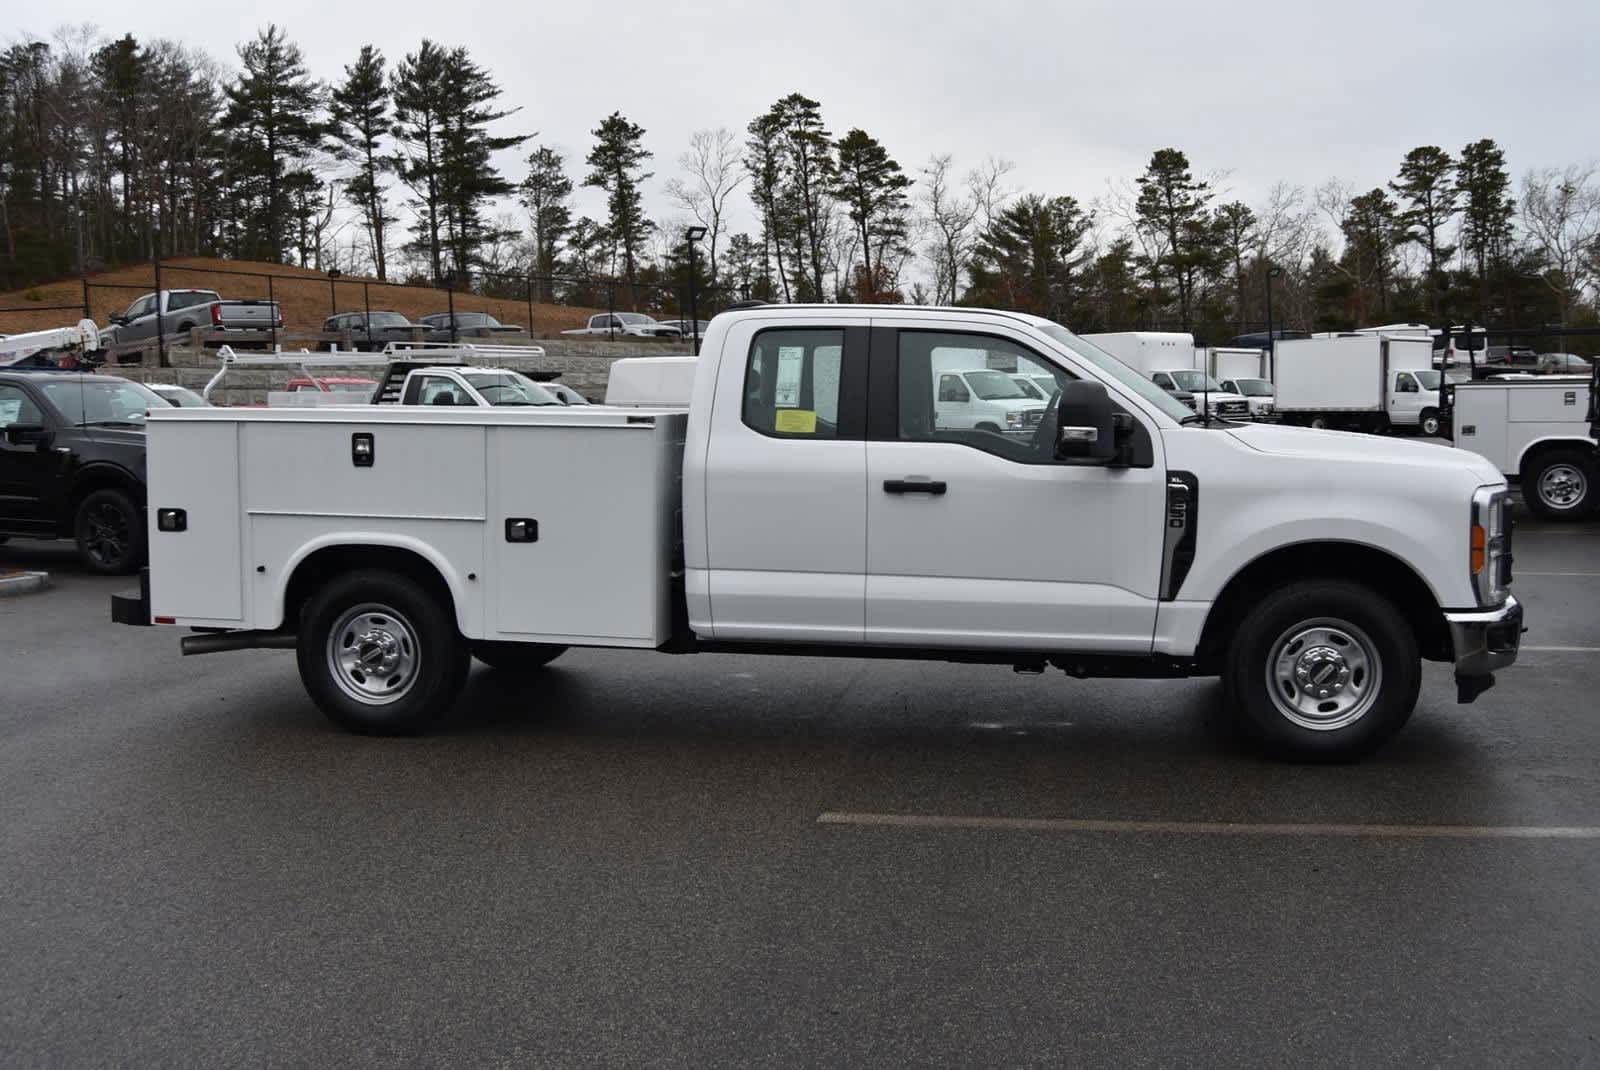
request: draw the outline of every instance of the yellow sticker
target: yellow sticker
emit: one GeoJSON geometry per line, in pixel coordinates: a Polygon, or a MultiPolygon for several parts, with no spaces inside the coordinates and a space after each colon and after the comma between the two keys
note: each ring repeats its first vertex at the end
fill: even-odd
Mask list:
{"type": "Polygon", "coordinates": [[[779,433],[813,434],[816,430],[816,412],[811,410],[785,409],[776,411],[774,430],[779,433]]]}

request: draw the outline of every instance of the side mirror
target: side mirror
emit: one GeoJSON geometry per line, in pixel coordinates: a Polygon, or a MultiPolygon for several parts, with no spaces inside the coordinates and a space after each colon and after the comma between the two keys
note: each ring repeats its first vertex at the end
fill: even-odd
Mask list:
{"type": "Polygon", "coordinates": [[[114,325],[126,325],[127,319],[123,313],[114,313],[110,314],[108,318],[110,323],[114,325]]]}
{"type": "Polygon", "coordinates": [[[5,426],[4,435],[7,442],[12,445],[21,445],[36,444],[44,441],[47,435],[47,428],[41,424],[28,424],[15,423],[5,426]]]}
{"type": "Polygon", "coordinates": [[[1055,450],[1058,459],[1082,459],[1105,463],[1113,462],[1119,455],[1117,415],[1105,387],[1097,382],[1073,380],[1062,387],[1057,406],[1057,438],[1055,450]]]}

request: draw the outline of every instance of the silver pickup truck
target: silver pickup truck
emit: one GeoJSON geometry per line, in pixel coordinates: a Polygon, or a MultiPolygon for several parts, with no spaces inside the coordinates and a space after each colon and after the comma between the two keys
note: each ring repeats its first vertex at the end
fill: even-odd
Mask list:
{"type": "Polygon", "coordinates": [[[155,338],[158,332],[157,299],[161,302],[159,320],[161,334],[170,335],[185,334],[196,326],[216,331],[283,329],[283,321],[280,308],[275,302],[254,299],[224,300],[216,291],[201,289],[172,289],[143,295],[132,302],[125,311],[110,315],[110,325],[102,331],[102,342],[108,348],[155,338]]]}

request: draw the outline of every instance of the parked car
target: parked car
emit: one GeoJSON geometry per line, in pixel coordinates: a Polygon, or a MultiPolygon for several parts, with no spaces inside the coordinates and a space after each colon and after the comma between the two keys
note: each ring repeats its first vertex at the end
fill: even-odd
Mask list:
{"type": "Polygon", "coordinates": [[[83,372],[21,371],[0,373],[0,536],[75,540],[80,558],[89,570],[104,574],[127,573],[144,563],[145,555],[146,456],[144,426],[146,411],[172,407],[156,393],[139,384],[111,376],[83,372]]]}
{"type": "Polygon", "coordinates": [[[187,388],[173,384],[153,384],[145,384],[147,388],[160,396],[170,404],[176,407],[209,407],[210,403],[199,394],[187,388]]]}
{"type": "Polygon", "coordinates": [[[1010,374],[992,369],[940,370],[933,387],[935,395],[934,415],[935,427],[941,430],[974,430],[1030,436],[1043,420],[1045,408],[1036,388],[1024,389],[1010,374]]]}
{"type": "Polygon", "coordinates": [[[521,325],[502,324],[492,315],[482,312],[458,312],[454,313],[455,338],[452,338],[451,323],[451,314],[447,312],[434,313],[421,317],[416,323],[429,329],[425,341],[442,342],[476,338],[492,338],[503,335],[527,333],[521,325]]]}
{"type": "Polygon", "coordinates": [[[710,324],[708,320],[701,320],[675,319],[658,321],[661,326],[677,330],[682,337],[692,337],[696,332],[696,326],[698,323],[698,336],[704,338],[710,324]]]}
{"type": "Polygon", "coordinates": [[[565,404],[548,387],[510,369],[448,365],[414,369],[408,373],[400,394],[400,405],[510,407],[561,406],[565,404]]]}
{"type": "Polygon", "coordinates": [[[586,327],[565,330],[560,332],[565,336],[633,337],[681,338],[683,333],[676,327],[661,323],[644,314],[627,312],[616,312],[591,316],[586,327]]]}
{"type": "MultiPolygon", "coordinates": [[[[293,647],[307,694],[335,723],[362,733],[416,733],[458,701],[473,657],[527,686],[569,646],[662,651],[660,656],[814,654],[936,658],[1090,677],[1222,677],[1220,707],[1271,749],[1303,759],[1366,755],[1403,728],[1425,688],[1434,711],[1450,675],[1424,670],[1424,659],[1452,668],[1455,701],[1471,702],[1518,658],[1525,611],[1512,592],[1507,482],[1483,457],[1426,444],[1228,421],[1200,421],[1142,375],[1047,319],[996,310],[827,305],[764,308],[718,315],[700,360],[688,410],[458,411],[425,420],[392,408],[152,413],[151,501],[197,517],[183,529],[155,526],[148,585],[111,603],[115,621],[207,630],[179,640],[186,653],[293,647]],[[937,382],[943,353],[976,351],[1049,369],[1062,385],[1047,421],[1028,439],[939,428],[937,382]]],[[[1054,688],[1037,699],[992,695],[994,709],[1047,708],[1062,701],[1054,688]]],[[[595,654],[572,671],[602,679],[608,660],[595,654]]]]}
{"type": "Polygon", "coordinates": [[[323,324],[323,332],[350,331],[352,347],[373,352],[392,342],[409,342],[413,340],[417,325],[412,324],[404,315],[393,311],[383,310],[370,312],[348,312],[328,317],[323,324]]]}
{"type": "Polygon", "coordinates": [[[569,386],[556,382],[544,382],[539,385],[554,395],[564,404],[571,406],[590,405],[589,400],[576,390],[569,386]]]}
{"type": "Polygon", "coordinates": [[[1537,356],[1537,373],[1542,374],[1589,374],[1591,367],[1590,359],[1574,354],[1566,353],[1548,353],[1537,356]]]}
{"type": "Polygon", "coordinates": [[[254,299],[224,300],[216,291],[201,289],[160,290],[160,316],[157,315],[157,293],[145,294],[131,302],[125,311],[110,315],[110,325],[101,331],[101,345],[110,348],[157,337],[159,320],[160,332],[169,336],[184,334],[196,327],[203,327],[215,332],[220,331],[281,329],[283,325],[281,310],[275,302],[254,299]]]}

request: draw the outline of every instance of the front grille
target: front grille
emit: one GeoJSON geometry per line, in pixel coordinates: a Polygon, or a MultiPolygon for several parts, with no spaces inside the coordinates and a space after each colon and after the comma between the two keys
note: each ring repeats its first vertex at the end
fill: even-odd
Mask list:
{"type": "Polygon", "coordinates": [[[1042,422],[1044,414],[1044,410],[1040,409],[1024,410],[1022,423],[1025,428],[1034,428],[1039,426],[1042,422]]]}
{"type": "Polygon", "coordinates": [[[1217,407],[1218,414],[1225,417],[1248,417],[1249,411],[1248,402],[1242,401],[1220,402],[1217,407]]]}

